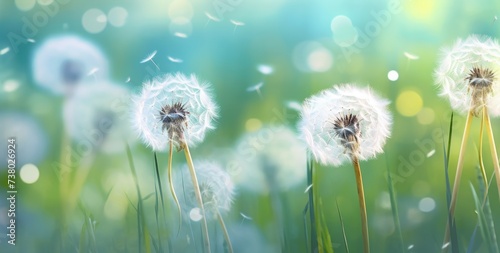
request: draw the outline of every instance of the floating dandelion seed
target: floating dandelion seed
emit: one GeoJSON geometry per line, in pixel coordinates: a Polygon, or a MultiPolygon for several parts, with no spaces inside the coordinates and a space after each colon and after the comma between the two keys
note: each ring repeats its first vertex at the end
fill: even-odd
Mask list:
{"type": "Polygon", "coordinates": [[[263,64],[261,64],[257,66],[257,70],[261,73],[265,75],[267,75],[272,74],[274,70],[272,66],[263,64]]]}
{"type": "Polygon", "coordinates": [[[94,74],[98,71],[100,70],[97,68],[93,68],[88,72],[87,76],[96,76],[94,74]]]}
{"type": "Polygon", "coordinates": [[[206,25],[204,26],[207,26],[210,21],[219,22],[220,22],[220,19],[214,16],[208,12],[205,12],[205,16],[206,15],[208,19],[206,25]]]}
{"type": "Polygon", "coordinates": [[[410,250],[414,248],[414,245],[412,244],[408,246],[407,249],[410,250]]]}
{"type": "Polygon", "coordinates": [[[491,23],[495,23],[497,20],[498,19],[496,15],[495,15],[493,19],[493,22],[491,23]]]}
{"type": "Polygon", "coordinates": [[[285,103],[286,107],[296,111],[299,112],[302,110],[302,106],[299,102],[295,101],[286,101],[285,103]]]}
{"type": "Polygon", "coordinates": [[[160,69],[156,63],[155,63],[153,59],[157,53],[157,50],[154,51],[147,56],[147,57],[140,61],[141,64],[144,63],[151,61],[156,67],[159,70],[160,69]]]}
{"type": "Polygon", "coordinates": [[[404,52],[404,56],[409,60],[418,60],[419,58],[420,57],[416,55],[408,52],[404,52]]]}
{"type": "Polygon", "coordinates": [[[9,52],[10,51],[10,47],[6,47],[0,50],[0,55],[3,55],[9,52]]]}
{"type": "Polygon", "coordinates": [[[183,61],[182,59],[176,58],[170,56],[166,57],[172,62],[177,63],[182,63],[183,61]]]}
{"type": "Polygon", "coordinates": [[[186,38],[189,36],[187,34],[179,32],[175,32],[174,35],[175,36],[181,38],[186,38]]]}
{"type": "Polygon", "coordinates": [[[445,249],[449,247],[450,243],[451,242],[446,242],[448,243],[443,244],[442,249],[445,249]]]}
{"type": "Polygon", "coordinates": [[[242,216],[243,220],[253,220],[253,218],[244,214],[245,213],[240,212],[240,216],[242,216]]]}
{"type": "Polygon", "coordinates": [[[313,184],[311,184],[305,189],[304,193],[308,193],[311,188],[313,187],[313,184]]]}
{"type": "Polygon", "coordinates": [[[429,151],[426,156],[428,157],[426,158],[428,158],[434,155],[436,151],[434,148],[433,150],[429,151]]]}
{"type": "Polygon", "coordinates": [[[130,77],[127,77],[126,81],[125,82],[125,83],[129,83],[131,79],[130,77]]]}
{"type": "Polygon", "coordinates": [[[28,37],[27,42],[34,43],[37,41],[33,40],[35,39],[29,38],[28,37]]]}
{"type": "Polygon", "coordinates": [[[181,73],[164,75],[144,84],[142,93],[134,98],[134,125],[144,143],[151,147],[156,151],[163,151],[167,149],[169,140],[172,140],[179,148],[181,144],[179,139],[171,138],[165,128],[165,123],[170,119],[177,119],[185,117],[187,125],[183,134],[187,145],[194,147],[204,139],[206,131],[214,129],[214,121],[217,117],[218,108],[212,99],[209,83],[200,83],[194,74],[188,77],[181,73]],[[179,115],[179,112],[173,112],[165,111],[167,106],[171,108],[180,107],[185,111],[185,115],[179,115]]]}
{"type": "Polygon", "coordinates": [[[233,35],[235,31],[238,26],[243,26],[246,24],[240,21],[232,20],[231,18],[230,22],[234,25],[233,33],[233,35]]]}
{"type": "Polygon", "coordinates": [[[261,82],[257,84],[249,87],[245,90],[248,92],[251,92],[256,91],[261,98],[263,97],[261,93],[261,90],[259,90],[263,87],[264,83],[262,82],[261,82]]]}
{"type": "Polygon", "coordinates": [[[89,42],[76,36],[69,36],[68,35],[51,38],[41,43],[34,55],[33,66],[33,74],[35,82],[39,85],[57,94],[70,95],[79,84],[108,79],[108,63],[106,59],[99,49],[89,42]],[[92,78],[87,75],[94,67],[100,70],[92,78]]]}

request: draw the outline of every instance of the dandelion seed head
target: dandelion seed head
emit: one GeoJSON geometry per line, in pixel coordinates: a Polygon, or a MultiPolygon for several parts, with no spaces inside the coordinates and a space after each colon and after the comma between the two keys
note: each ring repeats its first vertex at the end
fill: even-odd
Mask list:
{"type": "Polygon", "coordinates": [[[65,35],[51,38],[42,43],[36,51],[34,55],[33,63],[33,74],[35,82],[42,87],[49,90],[55,94],[69,94],[79,84],[97,80],[105,80],[108,76],[108,64],[107,60],[100,50],[91,43],[79,37],[70,35],[65,35]],[[99,73],[91,77],[85,75],[95,68],[100,69],[99,73]]]}
{"type": "Polygon", "coordinates": [[[215,129],[214,121],[218,116],[218,108],[212,98],[208,83],[200,83],[195,75],[188,76],[178,73],[160,76],[144,84],[143,88],[141,93],[133,98],[133,123],[134,127],[145,144],[149,146],[156,151],[162,151],[167,149],[170,139],[179,149],[184,141],[188,146],[194,147],[204,139],[205,133],[209,130],[215,129]],[[178,123],[182,121],[181,125],[175,125],[175,129],[173,124],[165,125],[168,123],[178,123]]]}
{"type": "Polygon", "coordinates": [[[390,130],[392,123],[392,117],[387,108],[388,101],[379,97],[369,88],[360,88],[354,85],[344,84],[323,91],[311,97],[304,102],[299,125],[301,137],[306,143],[317,161],[323,164],[338,166],[350,159],[354,153],[360,160],[370,159],[383,152],[383,147],[390,134],[390,130]]]}
{"type": "MultiPolygon", "coordinates": [[[[228,173],[216,162],[204,160],[195,160],[194,165],[196,169],[196,173],[204,205],[206,217],[209,219],[215,219],[218,211],[222,214],[230,211],[235,194],[234,185],[228,173]]],[[[180,196],[181,206],[187,214],[194,208],[198,208],[198,204],[194,190],[190,173],[187,165],[184,165],[174,177],[175,179],[175,189],[181,192],[180,196]]]]}
{"type": "Polygon", "coordinates": [[[122,86],[106,81],[100,81],[100,82],[88,84],[78,87],[72,96],[65,101],[63,109],[63,117],[64,123],[70,137],[78,143],[85,143],[89,144],[88,148],[102,151],[108,153],[116,153],[124,151],[123,144],[124,140],[131,144],[136,140],[135,135],[130,127],[127,115],[128,109],[128,102],[130,99],[130,93],[128,89],[122,86]]]}
{"type": "Polygon", "coordinates": [[[296,136],[296,133],[290,128],[283,126],[264,126],[257,131],[247,133],[240,138],[235,147],[233,156],[234,164],[239,170],[231,174],[237,185],[247,190],[260,193],[266,193],[272,190],[285,191],[299,185],[303,185],[306,175],[304,168],[306,165],[306,151],[301,142],[296,136]]]}
{"type": "Polygon", "coordinates": [[[440,90],[440,96],[447,98],[455,111],[464,114],[471,110],[477,116],[484,105],[488,106],[490,115],[495,116],[500,115],[500,85],[495,79],[495,75],[500,69],[500,46],[497,41],[485,36],[472,35],[464,39],[458,39],[452,47],[443,49],[441,58],[438,66],[435,72],[435,82],[440,90]]]}

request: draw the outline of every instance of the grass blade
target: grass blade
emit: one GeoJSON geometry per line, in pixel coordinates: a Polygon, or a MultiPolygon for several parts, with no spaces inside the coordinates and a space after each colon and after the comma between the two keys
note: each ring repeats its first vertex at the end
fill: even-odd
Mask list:
{"type": "Polygon", "coordinates": [[[314,198],[314,192],[316,192],[316,184],[314,184],[314,175],[313,160],[310,153],[308,151],[307,156],[307,186],[314,185],[309,189],[308,194],[309,201],[308,202],[309,206],[311,237],[310,236],[311,253],[318,252],[318,242],[316,224],[316,214],[314,198]]]}
{"type": "Polygon", "coordinates": [[[340,221],[341,225],[343,239],[344,247],[346,248],[346,252],[349,253],[349,250],[347,238],[345,230],[345,228],[342,215],[338,204],[338,202],[336,199],[336,205],[340,221]]]}
{"type": "MultiPolygon", "coordinates": [[[[451,244],[451,249],[452,253],[458,253],[459,248],[458,247],[458,240],[455,221],[454,216],[451,209],[452,203],[452,195],[449,177],[449,163],[451,148],[451,138],[453,130],[453,121],[454,115],[452,112],[451,116],[449,128],[448,143],[448,149],[446,149],[443,139],[443,153],[447,155],[444,159],[445,177],[446,192],[447,206],[449,211],[447,212],[448,214],[447,224],[445,230],[445,236],[444,240],[443,245],[451,244]]],[[[449,247],[444,247],[443,251],[447,252],[449,247]]]]}
{"type": "Polygon", "coordinates": [[[401,252],[404,253],[406,250],[403,238],[402,233],[399,215],[397,203],[396,193],[394,189],[391,172],[389,168],[389,166],[387,166],[388,184],[389,194],[390,198],[391,208],[393,218],[397,234],[398,234],[401,248],[401,252]]]}
{"type": "Polygon", "coordinates": [[[491,250],[489,251],[492,252],[491,249],[492,247],[490,243],[488,231],[486,227],[486,218],[485,218],[482,206],[478,196],[471,182],[470,185],[474,200],[476,209],[476,213],[478,217],[479,230],[481,234],[483,241],[487,244],[487,248],[491,250]]]}

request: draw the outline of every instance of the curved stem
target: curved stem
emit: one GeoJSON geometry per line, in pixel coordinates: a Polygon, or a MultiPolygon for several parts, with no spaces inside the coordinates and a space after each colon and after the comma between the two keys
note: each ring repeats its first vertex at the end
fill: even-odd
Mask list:
{"type": "Polygon", "coordinates": [[[224,237],[227,244],[227,247],[228,253],[234,253],[232,245],[227,229],[225,225],[225,223],[218,209],[217,211],[217,217],[223,231],[224,237]]]}
{"type": "Polygon", "coordinates": [[[361,171],[358,158],[357,157],[353,155],[352,160],[356,178],[357,189],[360,208],[361,221],[362,229],[363,241],[363,245],[364,253],[369,253],[370,251],[369,240],[368,225],[366,207],[364,191],[361,171]]]}
{"type": "Polygon", "coordinates": [[[202,227],[204,238],[204,243],[206,252],[210,253],[211,252],[209,236],[208,231],[208,227],[206,218],[206,214],[203,202],[201,193],[198,182],[192,158],[189,149],[188,145],[182,142],[181,146],[184,150],[188,166],[191,176],[195,194],[200,208],[202,213],[202,227]]]}
{"type": "Polygon", "coordinates": [[[182,219],[181,207],[178,199],[176,195],[173,182],[172,171],[173,148],[173,142],[171,139],[169,142],[169,155],[167,171],[169,183],[170,190],[173,198],[177,207],[179,214],[178,219],[179,217],[178,223],[179,221],[177,237],[179,234],[181,229],[182,219]]]}
{"type": "MultiPolygon", "coordinates": [[[[445,230],[445,236],[443,244],[444,245],[448,243],[450,239],[450,226],[449,221],[454,219],[454,214],[456,203],[460,181],[461,176],[463,167],[466,148],[467,143],[471,125],[473,117],[473,110],[470,110],[467,116],[464,131],[460,148],[455,180],[454,183],[452,193],[450,204],[449,214],[449,218],[445,230]]],[[[445,253],[448,249],[448,246],[444,249],[445,253]]]]}

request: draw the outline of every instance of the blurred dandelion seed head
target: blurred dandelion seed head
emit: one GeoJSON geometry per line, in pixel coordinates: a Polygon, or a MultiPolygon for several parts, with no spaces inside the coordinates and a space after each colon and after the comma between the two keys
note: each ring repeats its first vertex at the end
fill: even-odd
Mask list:
{"type": "Polygon", "coordinates": [[[34,54],[33,63],[33,73],[34,81],[42,87],[49,90],[55,94],[67,94],[71,92],[75,85],[90,81],[103,80],[108,77],[108,64],[107,60],[101,51],[91,43],[77,36],[67,35],[50,38],[41,44],[34,54]],[[91,77],[84,75],[93,69],[97,69],[100,71],[91,77]]]}
{"type": "Polygon", "coordinates": [[[141,94],[135,96],[133,100],[133,124],[144,143],[156,151],[163,151],[167,149],[170,139],[178,148],[183,142],[191,147],[195,146],[203,140],[207,131],[215,128],[214,121],[218,116],[218,108],[213,100],[209,83],[200,83],[195,75],[188,76],[178,73],[160,76],[144,84],[141,94]]]}
{"type": "MultiPolygon", "coordinates": [[[[205,209],[205,212],[208,219],[216,219],[218,211],[222,214],[230,211],[235,193],[233,183],[228,173],[216,162],[203,160],[194,161],[199,185],[205,209]]],[[[190,174],[187,165],[186,165],[181,168],[178,176],[174,175],[176,184],[175,189],[181,190],[182,194],[178,195],[180,196],[181,205],[185,213],[189,214],[193,209],[198,207],[198,202],[197,202],[190,174]]]]}
{"type": "Polygon", "coordinates": [[[130,93],[128,89],[122,86],[106,81],[101,81],[97,83],[85,84],[77,88],[73,95],[65,101],[63,112],[64,123],[70,137],[81,146],[87,146],[101,150],[107,153],[115,153],[124,151],[123,146],[123,141],[126,140],[130,145],[135,139],[126,115],[127,109],[127,103],[130,99],[130,93]]]}
{"type": "Polygon", "coordinates": [[[265,193],[271,190],[285,191],[291,188],[304,183],[306,175],[304,168],[306,165],[306,151],[294,131],[287,127],[283,126],[264,126],[257,131],[251,132],[242,136],[236,145],[231,166],[239,168],[231,175],[237,185],[247,190],[255,192],[265,193]]]}
{"type": "Polygon", "coordinates": [[[453,109],[458,112],[463,114],[471,110],[476,116],[483,106],[488,106],[490,115],[495,116],[500,115],[500,85],[495,79],[495,75],[500,69],[500,46],[497,41],[485,36],[472,35],[464,39],[458,39],[452,47],[444,49],[438,66],[435,72],[435,83],[440,89],[440,96],[448,98],[453,109]]]}
{"type": "Polygon", "coordinates": [[[388,101],[379,97],[369,87],[363,88],[348,84],[344,84],[323,91],[307,99],[302,106],[301,119],[299,126],[301,137],[306,143],[317,161],[325,165],[331,165],[338,166],[351,158],[352,151],[357,150],[356,154],[360,160],[370,159],[383,152],[383,147],[390,134],[392,122],[392,117],[387,108],[388,101]]]}

